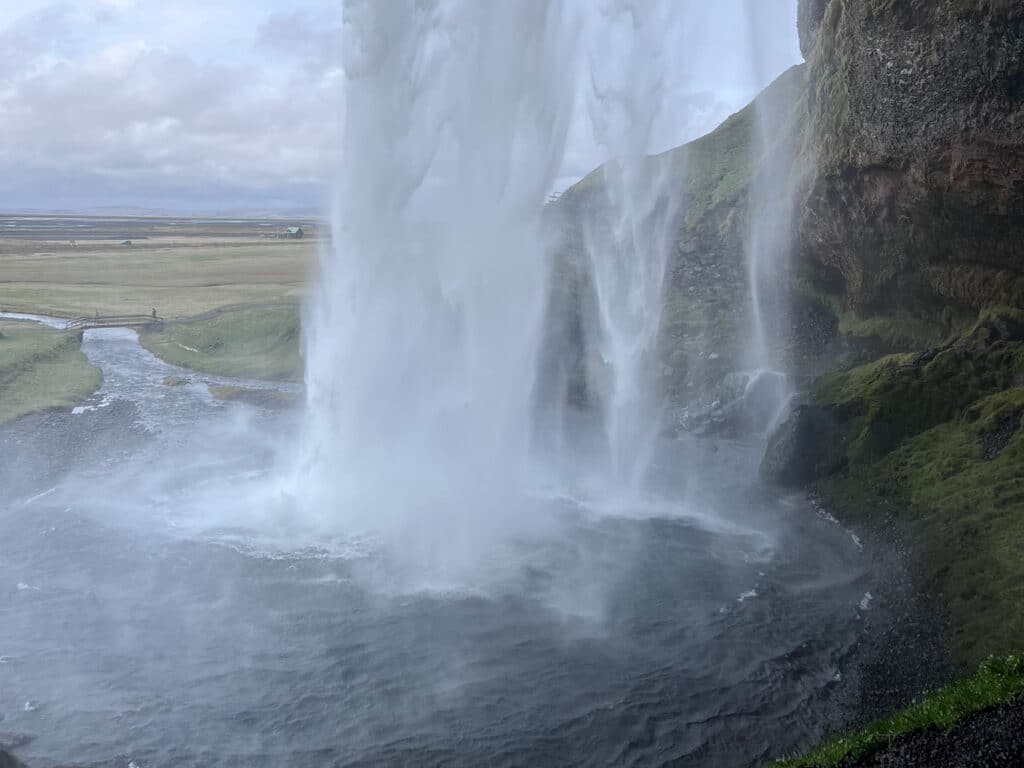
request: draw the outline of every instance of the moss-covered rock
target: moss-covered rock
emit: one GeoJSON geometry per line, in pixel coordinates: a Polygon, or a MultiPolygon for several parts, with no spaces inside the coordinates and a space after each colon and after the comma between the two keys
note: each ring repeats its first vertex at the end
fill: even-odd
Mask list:
{"type": "Polygon", "coordinates": [[[973,662],[990,653],[1005,653],[1019,648],[1024,632],[1024,462],[1024,311],[1006,307],[985,310],[967,333],[944,346],[920,352],[886,356],[871,363],[820,377],[813,390],[818,403],[834,417],[839,427],[829,452],[818,447],[814,465],[819,489],[845,520],[874,521],[895,516],[911,526],[920,545],[921,581],[953,617],[953,645],[957,658],[973,662]]]}
{"type": "Polygon", "coordinates": [[[801,404],[792,409],[790,415],[771,433],[760,468],[760,475],[768,482],[784,486],[801,486],[814,481],[819,474],[828,474],[832,469],[821,465],[831,455],[827,447],[835,440],[837,429],[835,418],[826,408],[813,404],[801,404]]]}

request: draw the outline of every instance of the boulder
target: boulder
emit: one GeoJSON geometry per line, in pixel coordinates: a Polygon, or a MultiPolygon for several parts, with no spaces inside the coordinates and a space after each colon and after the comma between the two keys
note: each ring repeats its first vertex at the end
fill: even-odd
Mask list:
{"type": "Polygon", "coordinates": [[[716,400],[707,408],[687,416],[684,429],[700,435],[733,438],[765,432],[771,427],[790,395],[789,384],[784,373],[762,370],[753,372],[734,372],[727,374],[719,388],[716,400]]]}
{"type": "Polygon", "coordinates": [[[835,421],[827,409],[817,405],[801,404],[794,407],[791,413],[771,434],[760,467],[761,477],[768,482],[788,487],[796,487],[812,482],[817,475],[819,465],[830,455],[829,447],[837,441],[838,433],[835,421]]]}

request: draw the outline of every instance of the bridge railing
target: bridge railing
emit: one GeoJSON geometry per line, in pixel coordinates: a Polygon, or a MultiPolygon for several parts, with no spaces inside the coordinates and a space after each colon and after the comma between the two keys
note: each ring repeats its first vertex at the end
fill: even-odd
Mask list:
{"type": "Polygon", "coordinates": [[[65,330],[73,330],[109,327],[125,327],[147,325],[162,322],[161,318],[148,314],[135,314],[133,315],[102,315],[78,317],[68,320],[65,325],[65,330]]]}

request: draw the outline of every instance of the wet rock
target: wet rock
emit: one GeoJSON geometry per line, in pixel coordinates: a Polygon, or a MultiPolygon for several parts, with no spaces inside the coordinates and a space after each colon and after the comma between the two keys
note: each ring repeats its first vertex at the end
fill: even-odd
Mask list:
{"type": "Polygon", "coordinates": [[[688,414],[681,428],[699,435],[732,438],[762,433],[768,430],[786,404],[790,394],[789,384],[785,375],[774,371],[757,371],[755,372],[731,372],[724,377],[718,390],[716,399],[708,406],[688,414]]]}
{"type": "Polygon", "coordinates": [[[808,62],[807,143],[813,162],[799,235],[801,260],[817,264],[834,274],[850,307],[870,312],[898,307],[939,328],[951,302],[976,309],[997,304],[1020,306],[1024,298],[1024,274],[1021,257],[1024,240],[1024,40],[1024,12],[1020,3],[897,0],[853,3],[817,0],[799,0],[800,43],[808,62]]]}
{"type": "Polygon", "coordinates": [[[761,477],[769,482],[785,486],[799,486],[813,481],[818,472],[819,465],[832,455],[829,444],[837,440],[838,432],[834,419],[826,408],[811,404],[801,404],[794,407],[790,415],[774,431],[770,437],[760,468],[761,477]]]}

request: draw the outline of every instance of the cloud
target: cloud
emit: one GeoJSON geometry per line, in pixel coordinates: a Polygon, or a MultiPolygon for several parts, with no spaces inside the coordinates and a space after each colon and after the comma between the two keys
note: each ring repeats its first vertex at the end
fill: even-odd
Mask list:
{"type": "MultiPolygon", "coordinates": [[[[0,8],[0,205],[6,208],[91,207],[114,205],[157,207],[180,201],[218,207],[317,206],[339,158],[342,115],[341,1],[233,0],[177,0],[173,4],[139,3],[132,0],[84,0],[47,6],[44,0],[25,0],[0,8]]],[[[683,16],[665,28],[663,102],[652,128],[649,151],[659,151],[706,132],[747,100],[775,74],[797,59],[794,0],[788,13],[769,13],[753,0],[718,0],[711,12],[703,1],[661,0],[683,16]]],[[[607,149],[594,139],[593,119],[582,99],[572,126],[559,183],[568,185],[604,160],[607,149]]],[[[595,12],[590,0],[578,0],[584,14],[595,12]]]]}
{"type": "MultiPolygon", "coordinates": [[[[312,205],[337,145],[339,89],[331,74],[332,60],[326,31],[315,48],[296,47],[286,56],[276,48],[271,57],[254,53],[263,47],[255,23],[241,53],[223,60],[208,59],[198,52],[149,42],[145,19],[110,33],[111,19],[59,5],[20,17],[0,33],[0,168],[5,169],[5,198],[24,193],[20,207],[47,207],[47,190],[65,199],[72,189],[84,205],[131,204],[146,196],[187,197],[190,188],[202,198],[213,188],[246,198],[312,205]]],[[[117,3],[118,10],[131,12],[131,3],[117,3]]]]}

